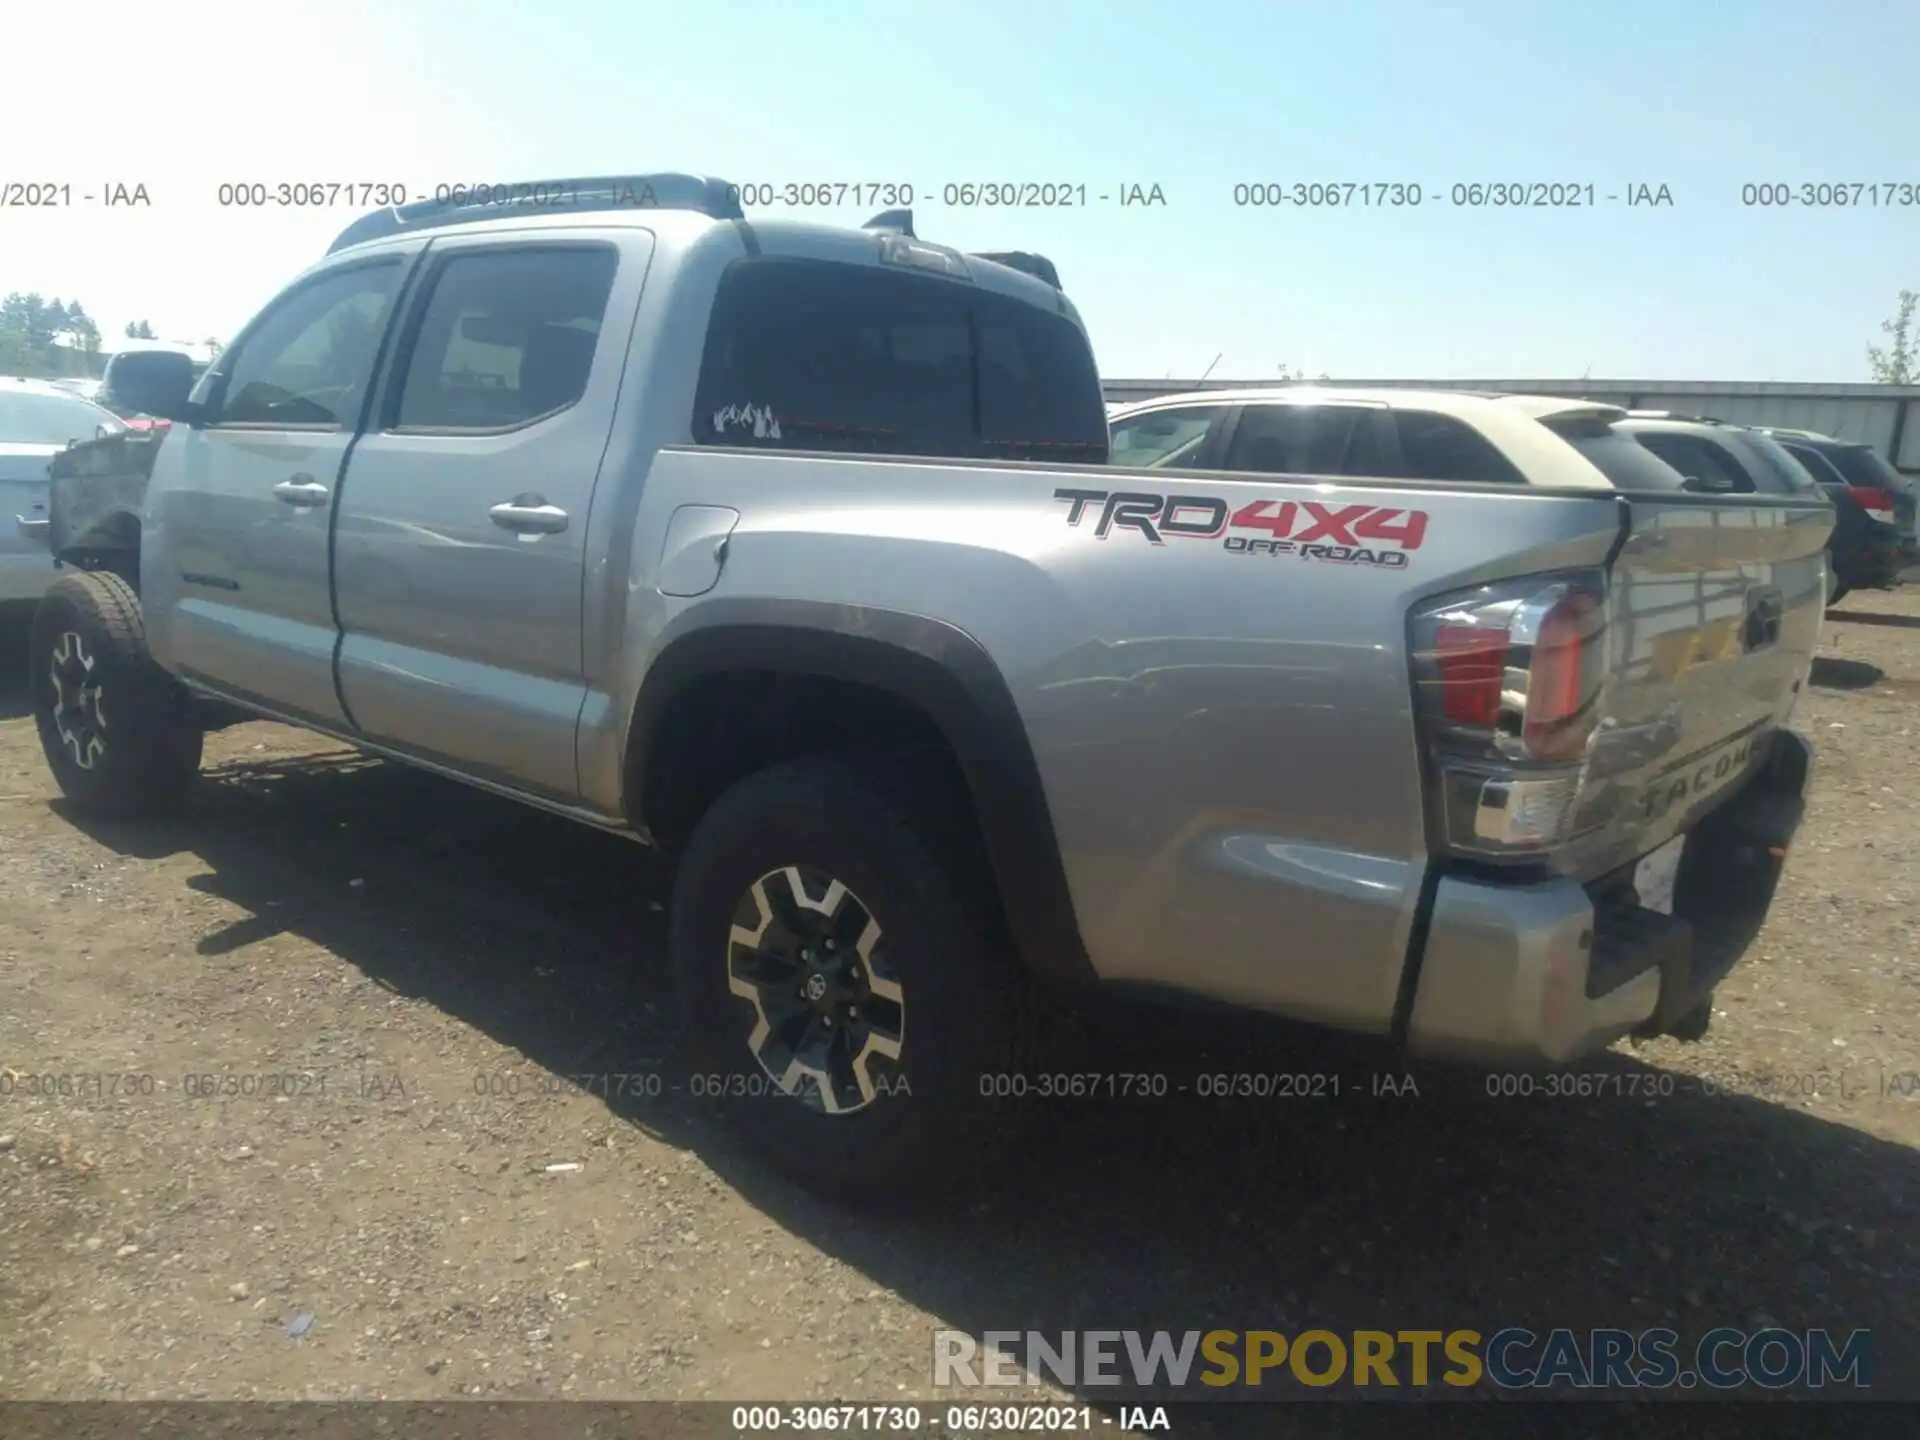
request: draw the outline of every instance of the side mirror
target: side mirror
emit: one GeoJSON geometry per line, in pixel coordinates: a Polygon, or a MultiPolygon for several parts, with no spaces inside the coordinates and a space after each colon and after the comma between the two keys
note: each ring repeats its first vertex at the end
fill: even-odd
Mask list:
{"type": "Polygon", "coordinates": [[[192,425],[200,419],[199,410],[189,399],[195,384],[192,361],[187,355],[168,351],[136,351],[115,356],[106,369],[99,398],[106,406],[192,425]]]}

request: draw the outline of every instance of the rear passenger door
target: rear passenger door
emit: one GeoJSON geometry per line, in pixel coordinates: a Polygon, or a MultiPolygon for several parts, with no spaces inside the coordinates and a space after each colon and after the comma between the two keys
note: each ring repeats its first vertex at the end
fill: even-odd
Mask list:
{"type": "Polygon", "coordinates": [[[366,737],[480,778],[564,800],[578,797],[575,733],[585,691],[582,610],[587,521],[653,241],[648,232],[623,229],[545,237],[434,242],[399,334],[374,423],[353,454],[338,508],[334,579],[340,625],[339,684],[349,717],[366,737]]]}

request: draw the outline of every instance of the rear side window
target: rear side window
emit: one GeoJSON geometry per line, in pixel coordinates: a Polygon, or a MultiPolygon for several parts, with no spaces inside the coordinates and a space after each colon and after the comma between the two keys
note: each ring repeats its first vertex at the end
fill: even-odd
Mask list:
{"type": "Polygon", "coordinates": [[[454,255],[439,268],[408,358],[394,428],[402,430],[495,431],[525,424],[572,406],[584,393],[618,262],[617,252],[602,246],[510,247],[454,255]]]}
{"type": "Polygon", "coordinates": [[[1488,483],[1526,484],[1523,474],[1484,437],[1464,422],[1447,415],[1414,410],[1395,410],[1395,423],[1402,460],[1402,478],[1488,483]]]}
{"type": "Polygon", "coordinates": [[[1340,473],[1358,410],[1349,406],[1282,403],[1250,405],[1243,408],[1225,459],[1227,469],[1285,474],[1327,475],[1340,473]]]}
{"type": "Polygon", "coordinates": [[[735,262],[722,279],[710,319],[692,430],[701,443],[852,452],[1104,463],[1109,453],[1105,406],[1090,348],[1076,326],[1035,306],[953,281],[868,266],[776,258],[735,262]]]}

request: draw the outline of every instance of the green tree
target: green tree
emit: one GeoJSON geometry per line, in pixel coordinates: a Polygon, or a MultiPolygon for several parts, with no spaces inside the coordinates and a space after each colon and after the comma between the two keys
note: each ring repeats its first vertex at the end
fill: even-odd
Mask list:
{"type": "Polygon", "coordinates": [[[156,335],[148,321],[143,319],[138,321],[129,321],[124,329],[126,338],[151,341],[157,339],[156,335]]]}
{"type": "Polygon", "coordinates": [[[39,378],[98,373],[100,338],[98,328],[79,302],[48,301],[36,293],[11,292],[0,303],[0,372],[39,378]]]}
{"type": "Polygon", "coordinates": [[[1903,385],[1920,384],[1920,338],[1914,335],[1915,310],[1920,307],[1920,291],[1901,290],[1894,316],[1882,323],[1881,329],[1891,342],[1886,348],[1869,345],[1867,351],[1873,379],[1876,383],[1903,385]]]}

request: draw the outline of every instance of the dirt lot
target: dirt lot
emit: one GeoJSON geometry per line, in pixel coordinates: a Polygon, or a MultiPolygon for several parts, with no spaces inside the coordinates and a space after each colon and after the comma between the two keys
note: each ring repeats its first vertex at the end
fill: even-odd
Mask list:
{"type": "Polygon", "coordinates": [[[1049,1116],[1008,1175],[944,1213],[911,1219],[860,1218],[810,1199],[759,1169],[682,1083],[660,956],[664,875],[641,849],[263,723],[212,737],[205,785],[186,821],[144,833],[82,824],[55,798],[26,709],[17,625],[0,653],[0,1369],[0,1392],[19,1398],[669,1397],[890,1399],[929,1394],[932,1329],[1612,1326],[1871,1328],[1878,1389],[1920,1393],[1920,868],[1920,594],[1852,596],[1835,616],[1800,720],[1822,747],[1816,799],[1768,930],[1724,990],[1706,1042],[1625,1047],[1598,1069],[1673,1082],[1669,1097],[1494,1098],[1480,1076],[1420,1071],[1418,1095],[1371,1095],[1364,1058],[1271,1031],[1129,1015],[1093,1027],[1119,1050],[1104,1068],[1342,1068],[1339,1100],[1068,1104],[1049,1116]]]}

